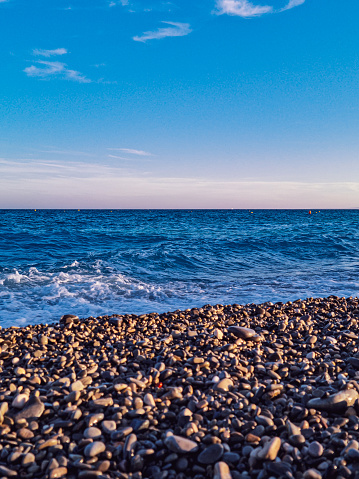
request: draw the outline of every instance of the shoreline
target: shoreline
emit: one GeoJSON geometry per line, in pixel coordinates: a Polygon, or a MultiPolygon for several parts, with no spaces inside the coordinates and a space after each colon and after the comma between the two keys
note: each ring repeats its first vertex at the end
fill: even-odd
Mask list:
{"type": "Polygon", "coordinates": [[[237,479],[282,477],[312,479],[359,476],[359,340],[356,332],[359,319],[359,299],[331,296],[284,303],[217,305],[159,314],[101,316],[83,319],[70,315],[64,315],[59,323],[0,329],[0,477],[91,479],[95,478],[172,479],[196,478],[237,479]]]}

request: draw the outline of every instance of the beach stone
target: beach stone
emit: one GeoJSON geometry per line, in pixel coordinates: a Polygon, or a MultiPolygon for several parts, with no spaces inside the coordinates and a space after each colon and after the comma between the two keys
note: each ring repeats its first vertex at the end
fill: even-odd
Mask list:
{"type": "Polygon", "coordinates": [[[218,329],[214,329],[213,332],[214,338],[215,336],[218,340],[222,340],[224,335],[223,336],[223,332],[220,329],[216,328],[218,329]]]}
{"type": "Polygon", "coordinates": [[[212,444],[201,452],[198,457],[198,461],[199,463],[208,465],[209,464],[213,464],[218,461],[222,457],[224,452],[224,448],[222,444],[212,444]]]}
{"type": "Polygon", "coordinates": [[[101,428],[104,433],[109,434],[116,430],[116,422],[112,420],[106,420],[101,423],[101,428]]]}
{"type": "Polygon", "coordinates": [[[28,394],[18,394],[14,399],[12,402],[12,407],[14,407],[18,409],[22,409],[26,403],[29,399],[29,398],[28,394]]]}
{"type": "Polygon", "coordinates": [[[304,479],[320,479],[322,478],[322,474],[316,469],[312,468],[304,472],[304,479]]]}
{"type": "Polygon", "coordinates": [[[104,443],[100,441],[94,441],[94,442],[87,445],[84,450],[84,453],[86,457],[94,457],[100,454],[106,450],[106,447],[104,443]]]}
{"type": "Polygon", "coordinates": [[[18,474],[16,470],[9,469],[9,468],[3,465],[0,465],[0,472],[1,476],[8,477],[16,477],[18,474]]]}
{"type": "Polygon", "coordinates": [[[274,438],[270,440],[263,446],[262,450],[258,452],[257,456],[259,459],[266,460],[274,461],[276,458],[280,449],[281,445],[281,439],[277,437],[274,437],[274,438]]]}
{"type": "Polygon", "coordinates": [[[221,461],[215,464],[214,468],[214,472],[213,479],[232,479],[232,476],[230,470],[228,466],[225,462],[221,461]]]}
{"type": "Polygon", "coordinates": [[[27,419],[32,417],[37,418],[41,417],[45,409],[44,405],[38,397],[34,396],[27,401],[22,410],[15,415],[15,420],[17,421],[20,419],[27,419]]]}
{"type": "Polygon", "coordinates": [[[359,397],[359,395],[357,391],[353,389],[347,389],[331,395],[325,398],[316,398],[309,400],[307,406],[310,408],[316,409],[320,411],[333,412],[337,412],[337,413],[345,411],[348,407],[352,406],[359,397]]]}
{"type": "Polygon", "coordinates": [[[128,458],[132,456],[132,452],[134,449],[136,445],[137,441],[137,437],[135,434],[131,434],[126,437],[126,438],[123,450],[123,453],[124,459],[128,458]]]}
{"type": "Polygon", "coordinates": [[[80,399],[81,395],[80,391],[72,391],[72,392],[65,396],[65,401],[70,403],[74,403],[78,401],[80,399]]]}
{"type": "Polygon", "coordinates": [[[255,421],[260,425],[262,425],[266,427],[271,426],[275,425],[274,424],[273,420],[265,416],[259,415],[260,416],[256,416],[255,421]]]}
{"type": "Polygon", "coordinates": [[[298,435],[293,435],[289,437],[289,443],[296,447],[303,445],[305,443],[305,439],[304,435],[300,434],[296,434],[298,435]]]}
{"type": "Polygon", "coordinates": [[[216,384],[215,389],[222,392],[226,392],[230,390],[229,389],[233,387],[233,381],[229,378],[225,378],[221,380],[216,384]]]}
{"type": "Polygon", "coordinates": [[[79,380],[74,382],[70,384],[70,390],[71,392],[82,391],[85,387],[83,383],[79,380]]]}
{"type": "Polygon", "coordinates": [[[351,448],[346,452],[346,457],[354,461],[359,461],[359,451],[357,449],[351,448]]]}
{"type": "Polygon", "coordinates": [[[171,435],[165,439],[165,444],[170,451],[177,453],[192,453],[197,452],[198,448],[198,447],[197,443],[189,439],[179,436],[175,435],[171,435]]]}
{"type": "Polygon", "coordinates": [[[310,443],[308,448],[308,452],[312,457],[317,458],[322,456],[324,451],[323,445],[316,441],[310,443]]]}
{"type": "Polygon", "coordinates": [[[66,467],[58,467],[53,469],[52,469],[49,474],[49,479],[53,479],[62,478],[67,476],[68,471],[66,467]]]}
{"type": "Polygon", "coordinates": [[[73,323],[78,323],[79,321],[79,317],[75,315],[70,314],[66,314],[61,317],[60,322],[61,324],[66,325],[73,323]]]}
{"type": "Polygon", "coordinates": [[[102,413],[97,413],[95,414],[91,414],[87,419],[88,426],[91,427],[96,424],[100,422],[104,419],[104,414],[102,413]]]}
{"type": "Polygon", "coordinates": [[[22,439],[24,440],[28,440],[33,438],[34,437],[34,433],[30,430],[27,428],[22,428],[17,431],[17,436],[22,439]]]}
{"type": "Polygon", "coordinates": [[[156,404],[152,394],[148,393],[144,395],[144,404],[145,404],[151,407],[156,407],[156,404]]]}
{"type": "Polygon", "coordinates": [[[253,329],[237,326],[231,326],[228,328],[228,332],[233,334],[237,337],[245,340],[249,340],[253,338],[253,337],[257,337],[257,333],[253,329]]]}
{"type": "Polygon", "coordinates": [[[85,438],[98,439],[100,436],[101,438],[102,433],[100,429],[96,427],[88,427],[90,428],[86,428],[84,432],[84,436],[85,438]]]}
{"type": "Polygon", "coordinates": [[[49,439],[43,443],[37,448],[40,450],[42,450],[49,447],[56,446],[58,442],[57,439],[58,438],[51,438],[49,439]]]}
{"type": "Polygon", "coordinates": [[[35,458],[34,454],[30,453],[28,453],[24,455],[21,462],[22,466],[27,467],[29,467],[35,463],[35,458]]]}

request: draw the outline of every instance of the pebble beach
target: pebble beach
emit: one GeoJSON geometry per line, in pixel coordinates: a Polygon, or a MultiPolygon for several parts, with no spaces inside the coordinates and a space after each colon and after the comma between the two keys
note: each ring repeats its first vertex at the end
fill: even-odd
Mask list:
{"type": "Polygon", "coordinates": [[[9,478],[128,479],[222,479],[273,478],[304,479],[359,478],[359,299],[332,296],[282,303],[212,305],[160,314],[99,316],[83,319],[67,314],[58,323],[8,328],[0,330],[0,477],[9,478]]]}

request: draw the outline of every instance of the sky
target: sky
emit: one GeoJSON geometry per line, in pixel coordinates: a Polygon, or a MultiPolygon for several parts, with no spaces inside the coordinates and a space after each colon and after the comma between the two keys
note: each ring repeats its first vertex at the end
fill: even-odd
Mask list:
{"type": "Polygon", "coordinates": [[[0,77],[0,208],[329,208],[359,208],[359,59],[358,0],[174,0],[0,0],[0,57],[2,73],[0,77]]]}

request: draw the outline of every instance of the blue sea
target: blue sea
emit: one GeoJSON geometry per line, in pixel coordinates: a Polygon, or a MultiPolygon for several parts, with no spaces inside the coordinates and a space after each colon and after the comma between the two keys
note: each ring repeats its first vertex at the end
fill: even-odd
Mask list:
{"type": "Polygon", "coordinates": [[[162,312],[214,304],[282,302],[310,297],[341,296],[358,296],[359,289],[359,210],[312,210],[311,214],[306,210],[39,210],[0,210],[0,325],[4,327],[57,322],[62,315],[69,313],[84,317],[108,314],[162,312]]]}

